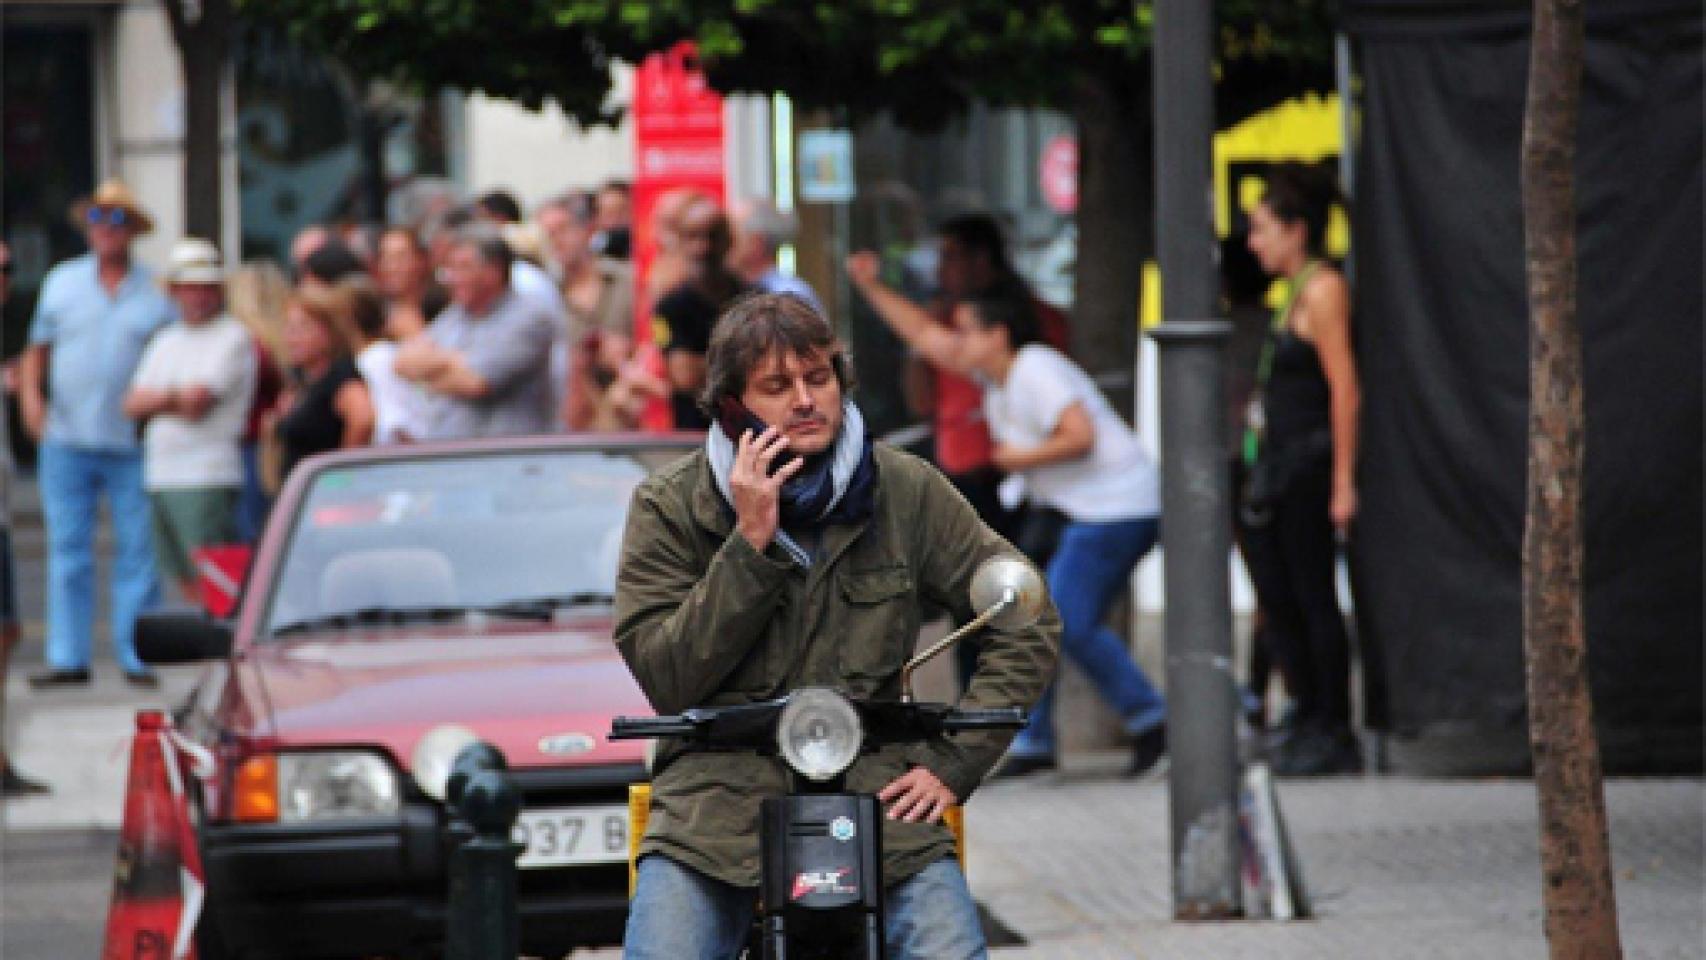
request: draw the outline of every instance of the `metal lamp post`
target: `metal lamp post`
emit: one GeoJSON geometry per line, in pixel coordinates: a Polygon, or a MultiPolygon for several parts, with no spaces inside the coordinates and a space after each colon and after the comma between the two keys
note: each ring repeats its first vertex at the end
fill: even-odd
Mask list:
{"type": "Polygon", "coordinates": [[[1174,910],[1177,920],[1214,920],[1240,915],[1238,780],[1235,731],[1237,693],[1232,674],[1230,590],[1227,565],[1230,546],[1230,479],[1225,455],[1224,346],[1231,324],[1219,319],[1212,216],[1212,158],[1213,112],[1211,70],[1212,4],[1197,0],[1161,0],[1156,5],[1154,31],[1157,231],[1165,321],[1151,333],[1160,349],[1167,675],[1174,910]]]}

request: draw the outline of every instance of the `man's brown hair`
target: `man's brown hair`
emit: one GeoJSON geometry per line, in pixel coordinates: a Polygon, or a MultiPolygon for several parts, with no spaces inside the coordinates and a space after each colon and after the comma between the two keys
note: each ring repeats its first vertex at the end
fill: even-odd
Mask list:
{"type": "Polygon", "coordinates": [[[740,397],[754,368],[780,349],[803,358],[820,353],[827,354],[844,396],[856,388],[856,378],[850,357],[827,320],[801,298],[787,293],[749,295],[738,300],[724,312],[714,327],[707,353],[707,381],[699,401],[702,410],[715,420],[719,401],[725,397],[740,397]]]}

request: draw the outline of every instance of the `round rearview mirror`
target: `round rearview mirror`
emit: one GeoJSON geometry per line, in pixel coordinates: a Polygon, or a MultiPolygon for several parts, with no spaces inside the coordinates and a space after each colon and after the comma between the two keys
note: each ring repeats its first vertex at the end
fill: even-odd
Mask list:
{"type": "Polygon", "coordinates": [[[1036,622],[1046,608],[1048,596],[1044,581],[1031,564],[1016,556],[1007,555],[994,557],[986,561],[975,571],[970,588],[970,599],[974,611],[982,614],[1010,596],[1012,602],[990,621],[994,626],[1009,629],[1026,627],[1036,622]]]}

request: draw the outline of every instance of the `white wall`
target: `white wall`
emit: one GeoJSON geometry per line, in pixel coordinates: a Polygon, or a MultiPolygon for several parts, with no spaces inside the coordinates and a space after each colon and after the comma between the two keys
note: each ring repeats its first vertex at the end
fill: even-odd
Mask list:
{"type": "MultiPolygon", "coordinates": [[[[535,113],[511,102],[475,95],[466,100],[466,188],[471,196],[499,188],[513,192],[526,208],[571,188],[593,187],[615,176],[631,180],[633,169],[633,131],[627,120],[615,129],[604,127],[582,129],[553,105],[535,113]]],[[[625,103],[633,71],[621,67],[616,78],[615,99],[625,103]]]]}
{"type": "MultiPolygon", "coordinates": [[[[499,188],[509,189],[528,207],[570,188],[594,186],[614,176],[632,180],[635,145],[632,124],[625,119],[617,128],[582,129],[553,106],[534,113],[507,101],[475,96],[466,100],[463,177],[469,196],[499,188]]],[[[725,167],[730,198],[772,195],[773,166],[769,97],[736,95],[725,98],[725,167]]],[[[627,103],[634,71],[619,66],[612,100],[627,103]]]]}
{"type": "Polygon", "coordinates": [[[102,169],[100,177],[117,176],[124,180],[156,222],[154,231],[140,240],[135,251],[141,260],[157,267],[164,263],[170,244],[181,235],[183,227],[183,165],[181,142],[184,126],[184,104],[181,69],[164,10],[156,3],[130,3],[118,8],[114,25],[110,84],[96,95],[109,94],[111,108],[102,112],[109,125],[112,146],[111,167],[102,169]]]}
{"type": "MultiPolygon", "coordinates": [[[[155,230],[137,243],[138,258],[157,268],[164,264],[171,244],[183,235],[184,185],[182,141],[185,124],[185,105],[181,66],[164,8],[157,2],[130,2],[117,8],[112,28],[110,56],[98,51],[96,96],[103,101],[96,113],[105,129],[97,140],[102,143],[98,177],[117,176],[125,181],[155,221],[155,230]]],[[[225,137],[223,237],[212,238],[226,251],[236,251],[240,232],[234,141],[225,137]]],[[[232,109],[228,79],[224,123],[230,129],[232,109]]]]}

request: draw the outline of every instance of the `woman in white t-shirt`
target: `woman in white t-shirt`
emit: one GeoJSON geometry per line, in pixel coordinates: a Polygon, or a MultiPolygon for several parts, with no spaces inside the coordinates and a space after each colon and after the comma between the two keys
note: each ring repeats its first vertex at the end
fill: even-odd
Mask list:
{"type": "MultiPolygon", "coordinates": [[[[880,315],[903,340],[930,362],[979,379],[984,389],[983,411],[996,444],[993,462],[1004,471],[1023,476],[1029,501],[1058,511],[1068,519],[1047,570],[1048,584],[1063,621],[1062,646],[1120,715],[1134,741],[1131,771],[1138,775],[1150,769],[1165,751],[1165,701],[1132,659],[1123,639],[1102,624],[1105,614],[1127,584],[1134,567],[1158,540],[1160,505],[1158,471],[1141,444],[1083,370],[1058,351],[1040,342],[1038,319],[1027,298],[999,293],[962,302],[955,310],[953,329],[935,324],[924,311],[886,310],[880,315]]],[[[1055,766],[1051,689],[1034,708],[1031,722],[1016,739],[999,774],[1012,775],[1055,766]]],[[[875,269],[875,263],[858,254],[848,262],[851,273],[875,269]]]]}
{"type": "Polygon", "coordinates": [[[353,276],[339,282],[343,296],[347,296],[357,332],[364,342],[355,356],[355,363],[371,395],[375,418],[372,444],[379,445],[413,442],[425,438],[424,420],[427,398],[420,387],[402,378],[395,372],[394,365],[398,344],[390,335],[386,303],[377,288],[364,277],[353,276]]]}

